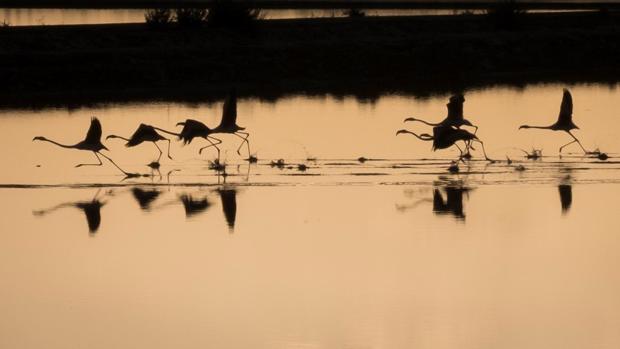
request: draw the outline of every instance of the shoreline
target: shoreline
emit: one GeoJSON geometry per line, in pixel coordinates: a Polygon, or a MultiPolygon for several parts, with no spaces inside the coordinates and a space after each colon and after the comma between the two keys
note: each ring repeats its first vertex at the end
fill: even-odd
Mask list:
{"type": "Polygon", "coordinates": [[[529,83],[588,83],[601,82],[613,85],[620,80],[620,14],[608,13],[575,12],[558,14],[525,14],[517,29],[499,30],[485,16],[477,15],[260,20],[249,30],[217,28],[179,28],[153,29],[144,24],[89,25],[0,28],[0,79],[3,83],[3,91],[0,95],[0,107],[30,108],[130,101],[206,101],[222,98],[230,86],[237,85],[240,95],[270,100],[296,94],[351,96],[371,100],[382,94],[393,93],[421,96],[495,85],[523,86],[529,83]]]}
{"type": "MultiPolygon", "coordinates": [[[[365,1],[361,0],[254,0],[248,2],[254,7],[264,9],[348,9],[352,8],[375,9],[485,9],[498,5],[498,0],[463,1],[399,0],[378,1],[374,0],[365,1]]],[[[87,2],[72,0],[0,0],[0,8],[44,8],[67,9],[135,9],[158,8],[194,7],[209,7],[211,0],[92,0],[87,2]]],[[[581,2],[559,1],[530,1],[518,1],[520,7],[530,10],[594,10],[599,9],[620,10],[620,3],[603,1],[581,2]]],[[[243,3],[246,0],[238,0],[243,3]]]]}

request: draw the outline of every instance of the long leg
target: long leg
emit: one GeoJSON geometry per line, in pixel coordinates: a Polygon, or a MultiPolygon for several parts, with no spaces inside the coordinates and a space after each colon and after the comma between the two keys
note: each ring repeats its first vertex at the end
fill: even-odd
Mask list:
{"type": "Polygon", "coordinates": [[[109,161],[118,169],[125,175],[131,177],[136,175],[129,173],[125,171],[121,168],[109,157],[101,153],[97,152],[95,153],[98,154],[104,157],[109,161]]]}
{"type": "Polygon", "coordinates": [[[101,166],[102,164],[102,162],[97,153],[98,152],[92,152],[94,153],[96,157],[99,162],[98,164],[79,164],[75,166],[76,168],[84,166],[101,166]]]}
{"type": "Polygon", "coordinates": [[[243,140],[239,146],[237,150],[237,153],[240,154],[240,150],[244,143],[248,144],[247,145],[248,153],[248,158],[250,155],[250,147],[248,137],[249,137],[249,133],[239,131],[235,133],[232,133],[237,136],[243,140]],[[245,136],[240,136],[243,135],[245,136]]]}
{"type": "Polygon", "coordinates": [[[484,155],[486,160],[491,162],[495,162],[495,160],[490,159],[487,155],[485,150],[483,142],[478,139],[473,140],[479,142],[482,148],[483,152],[484,155]]]}
{"type": "Polygon", "coordinates": [[[568,143],[560,147],[559,150],[560,156],[562,152],[562,149],[571,144],[575,143],[577,141],[573,140],[568,143]]]}
{"type": "Polygon", "coordinates": [[[159,155],[156,161],[158,164],[160,160],[163,153],[159,146],[158,146],[156,142],[153,142],[153,143],[158,150],[159,151],[159,155]]]}
{"type": "Polygon", "coordinates": [[[223,142],[221,140],[211,136],[208,136],[204,138],[210,143],[210,145],[203,147],[199,149],[199,155],[205,149],[213,146],[214,147],[216,148],[218,156],[218,161],[220,158],[220,150],[218,146],[217,148],[217,144],[219,144],[223,142]],[[210,139],[212,139],[218,142],[216,143],[215,143],[210,139]]]}
{"type": "Polygon", "coordinates": [[[569,131],[567,131],[568,134],[572,136],[575,141],[577,142],[584,152],[586,154],[588,154],[588,152],[583,146],[577,138],[569,131]]]}
{"type": "Polygon", "coordinates": [[[168,149],[168,154],[167,154],[169,159],[171,160],[173,159],[170,154],[170,151],[171,143],[170,139],[166,139],[167,143],[168,141],[168,146],[167,151],[168,149]]]}

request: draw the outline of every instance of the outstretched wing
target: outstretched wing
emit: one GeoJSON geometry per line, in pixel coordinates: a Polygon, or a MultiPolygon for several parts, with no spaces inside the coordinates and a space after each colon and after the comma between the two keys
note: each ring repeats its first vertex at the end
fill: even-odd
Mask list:
{"type": "Polygon", "coordinates": [[[157,139],[158,134],[152,126],[144,124],[140,124],[138,128],[130,138],[126,145],[129,147],[137,145],[143,142],[152,140],[157,139]]]}
{"type": "Polygon", "coordinates": [[[100,122],[96,117],[92,117],[91,120],[91,124],[86,136],[85,141],[86,143],[100,142],[100,141],[102,134],[102,127],[100,122]]]}
{"type": "Polygon", "coordinates": [[[564,89],[558,121],[559,123],[572,122],[573,105],[571,93],[568,89],[564,89]]]}
{"type": "Polygon", "coordinates": [[[180,133],[179,138],[186,144],[190,144],[194,137],[206,137],[210,130],[205,124],[199,121],[191,119],[187,119],[183,124],[183,128],[180,133]]]}
{"type": "Polygon", "coordinates": [[[233,89],[225,101],[223,106],[222,119],[218,128],[223,129],[230,128],[236,126],[237,112],[237,100],[235,91],[233,89]]]}

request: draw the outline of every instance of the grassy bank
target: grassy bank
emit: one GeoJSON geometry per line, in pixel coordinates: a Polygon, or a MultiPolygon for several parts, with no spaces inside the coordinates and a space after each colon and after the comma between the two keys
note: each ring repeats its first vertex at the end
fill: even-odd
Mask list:
{"type": "Polygon", "coordinates": [[[42,104],[63,104],[142,99],[200,100],[218,97],[232,85],[237,85],[242,94],[274,99],[283,94],[301,92],[347,94],[370,98],[388,92],[427,94],[490,84],[523,84],[528,82],[561,81],[579,82],[600,81],[617,82],[620,77],[620,15],[613,13],[526,14],[511,28],[498,29],[497,23],[486,16],[463,16],[347,18],[257,21],[253,27],[240,30],[225,28],[177,28],[153,29],[141,24],[123,25],[20,27],[0,28],[0,77],[4,91],[0,96],[0,104],[15,106],[42,104]]]}

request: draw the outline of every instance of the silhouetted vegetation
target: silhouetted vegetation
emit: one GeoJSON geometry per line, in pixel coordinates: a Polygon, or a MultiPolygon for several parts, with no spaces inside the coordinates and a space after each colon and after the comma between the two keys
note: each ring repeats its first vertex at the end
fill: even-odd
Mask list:
{"type": "Polygon", "coordinates": [[[207,20],[208,10],[204,8],[176,8],[175,11],[175,19],[179,26],[184,27],[197,27],[205,24],[207,20]]]}
{"type": "Polygon", "coordinates": [[[620,14],[611,10],[609,20],[602,24],[597,12],[532,14],[525,15],[519,33],[495,30],[486,16],[379,17],[254,21],[252,35],[202,26],[191,30],[172,30],[154,31],[144,24],[28,27],[10,27],[0,31],[0,78],[8,88],[0,95],[0,105],[32,105],[33,102],[57,105],[75,101],[84,102],[161,99],[180,101],[204,101],[224,97],[222,86],[238,86],[239,94],[271,100],[295,93],[350,95],[369,101],[385,93],[400,93],[419,96],[498,84],[520,86],[532,82],[620,82],[620,44],[620,14]]]}
{"type": "Polygon", "coordinates": [[[352,18],[356,18],[365,17],[366,15],[366,13],[364,11],[357,8],[352,8],[347,10],[346,10],[343,12],[345,16],[352,18]]]}
{"type": "Polygon", "coordinates": [[[496,28],[506,30],[518,29],[522,25],[523,18],[527,11],[515,0],[498,0],[495,5],[486,10],[486,13],[490,21],[494,24],[496,28]]]}
{"type": "Polygon", "coordinates": [[[162,9],[150,9],[145,12],[145,21],[150,27],[160,28],[168,26],[172,21],[172,13],[170,9],[160,8],[162,9]]]}
{"type": "Polygon", "coordinates": [[[253,7],[249,2],[245,1],[219,0],[214,0],[211,4],[206,20],[210,26],[219,27],[249,27],[255,20],[260,18],[261,14],[261,10],[253,7]]]}

